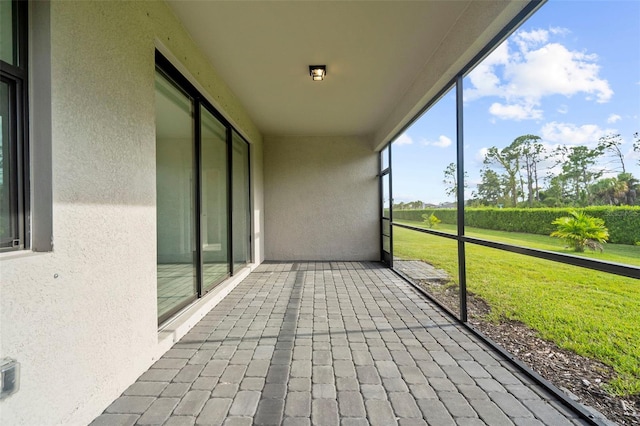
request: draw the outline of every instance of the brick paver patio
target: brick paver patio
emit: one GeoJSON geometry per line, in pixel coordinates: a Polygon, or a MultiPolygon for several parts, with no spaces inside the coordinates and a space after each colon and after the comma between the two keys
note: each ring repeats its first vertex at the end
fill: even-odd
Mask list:
{"type": "Polygon", "coordinates": [[[99,416],[91,425],[312,425],[543,425],[585,424],[553,397],[516,370],[503,358],[442,312],[391,271],[377,263],[355,262],[263,263],[99,416]]]}

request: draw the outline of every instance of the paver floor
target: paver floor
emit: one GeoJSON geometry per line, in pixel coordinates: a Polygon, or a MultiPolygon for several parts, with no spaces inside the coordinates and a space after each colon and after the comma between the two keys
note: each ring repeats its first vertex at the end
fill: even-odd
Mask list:
{"type": "Polygon", "coordinates": [[[264,263],[250,275],[100,415],[91,425],[385,425],[561,425],[584,424],[577,416],[511,366],[507,361],[442,312],[391,271],[377,263],[355,262],[303,262],[299,263],[264,263]]]}

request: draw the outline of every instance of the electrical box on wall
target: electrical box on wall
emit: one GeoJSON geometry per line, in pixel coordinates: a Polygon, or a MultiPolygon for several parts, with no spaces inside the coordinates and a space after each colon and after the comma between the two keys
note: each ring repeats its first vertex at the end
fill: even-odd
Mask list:
{"type": "Polygon", "coordinates": [[[0,360],[0,400],[5,399],[19,390],[19,381],[20,365],[16,360],[9,358],[4,358],[0,360]]]}

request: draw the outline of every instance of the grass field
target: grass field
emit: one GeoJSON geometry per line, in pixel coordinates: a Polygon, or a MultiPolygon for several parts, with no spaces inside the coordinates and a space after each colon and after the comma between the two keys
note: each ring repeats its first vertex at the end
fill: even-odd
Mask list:
{"type": "MultiPolygon", "coordinates": [[[[484,299],[492,308],[489,320],[498,321],[503,318],[518,320],[537,330],[542,338],[552,340],[561,347],[585,356],[597,359],[614,368],[618,376],[610,385],[610,391],[620,395],[640,395],[640,280],[618,276],[479,246],[468,244],[466,248],[467,285],[469,290],[484,299]]],[[[457,277],[457,254],[452,240],[394,227],[394,256],[406,259],[420,259],[448,272],[453,277],[457,277]]],[[[467,235],[523,246],[564,252],[562,242],[544,236],[472,229],[467,231],[467,235]]],[[[584,255],[604,260],[640,266],[640,247],[607,245],[604,252],[584,255]]]]}
{"type": "MultiPolygon", "coordinates": [[[[640,246],[623,245],[615,244],[604,244],[604,252],[599,252],[587,251],[583,253],[577,253],[564,247],[564,243],[560,239],[542,235],[508,232],[465,227],[465,235],[508,244],[569,254],[576,255],[598,260],[627,264],[636,266],[640,266],[640,246]]],[[[442,224],[438,224],[436,230],[443,232],[455,234],[457,229],[454,225],[442,224]]],[[[420,222],[397,220],[396,222],[418,227],[425,227],[424,223],[420,222]]]]}

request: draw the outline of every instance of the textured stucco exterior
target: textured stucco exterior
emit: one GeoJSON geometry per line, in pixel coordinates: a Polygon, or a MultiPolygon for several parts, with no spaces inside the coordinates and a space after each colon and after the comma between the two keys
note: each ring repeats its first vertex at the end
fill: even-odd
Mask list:
{"type": "Polygon", "coordinates": [[[380,260],[379,227],[378,156],[371,148],[371,142],[365,137],[273,137],[267,136],[264,143],[265,227],[266,234],[265,257],[270,260],[380,260]]]}
{"type": "MultiPolygon", "coordinates": [[[[257,162],[261,157],[261,135],[228,87],[220,79],[167,6],[161,2],[69,2],[34,3],[34,7],[50,7],[51,127],[33,133],[32,144],[42,143],[37,134],[51,133],[53,251],[47,253],[17,252],[1,255],[0,357],[13,357],[21,363],[21,390],[0,403],[0,425],[86,425],[143,372],[168,346],[159,340],[156,307],[156,211],[154,49],[159,46],[204,91],[214,105],[250,140],[257,162]]],[[[254,166],[253,181],[256,233],[262,234],[261,166],[254,166]]],[[[254,261],[262,261],[262,239],[255,238],[254,261]]],[[[34,169],[32,180],[49,179],[34,169]]]]}

